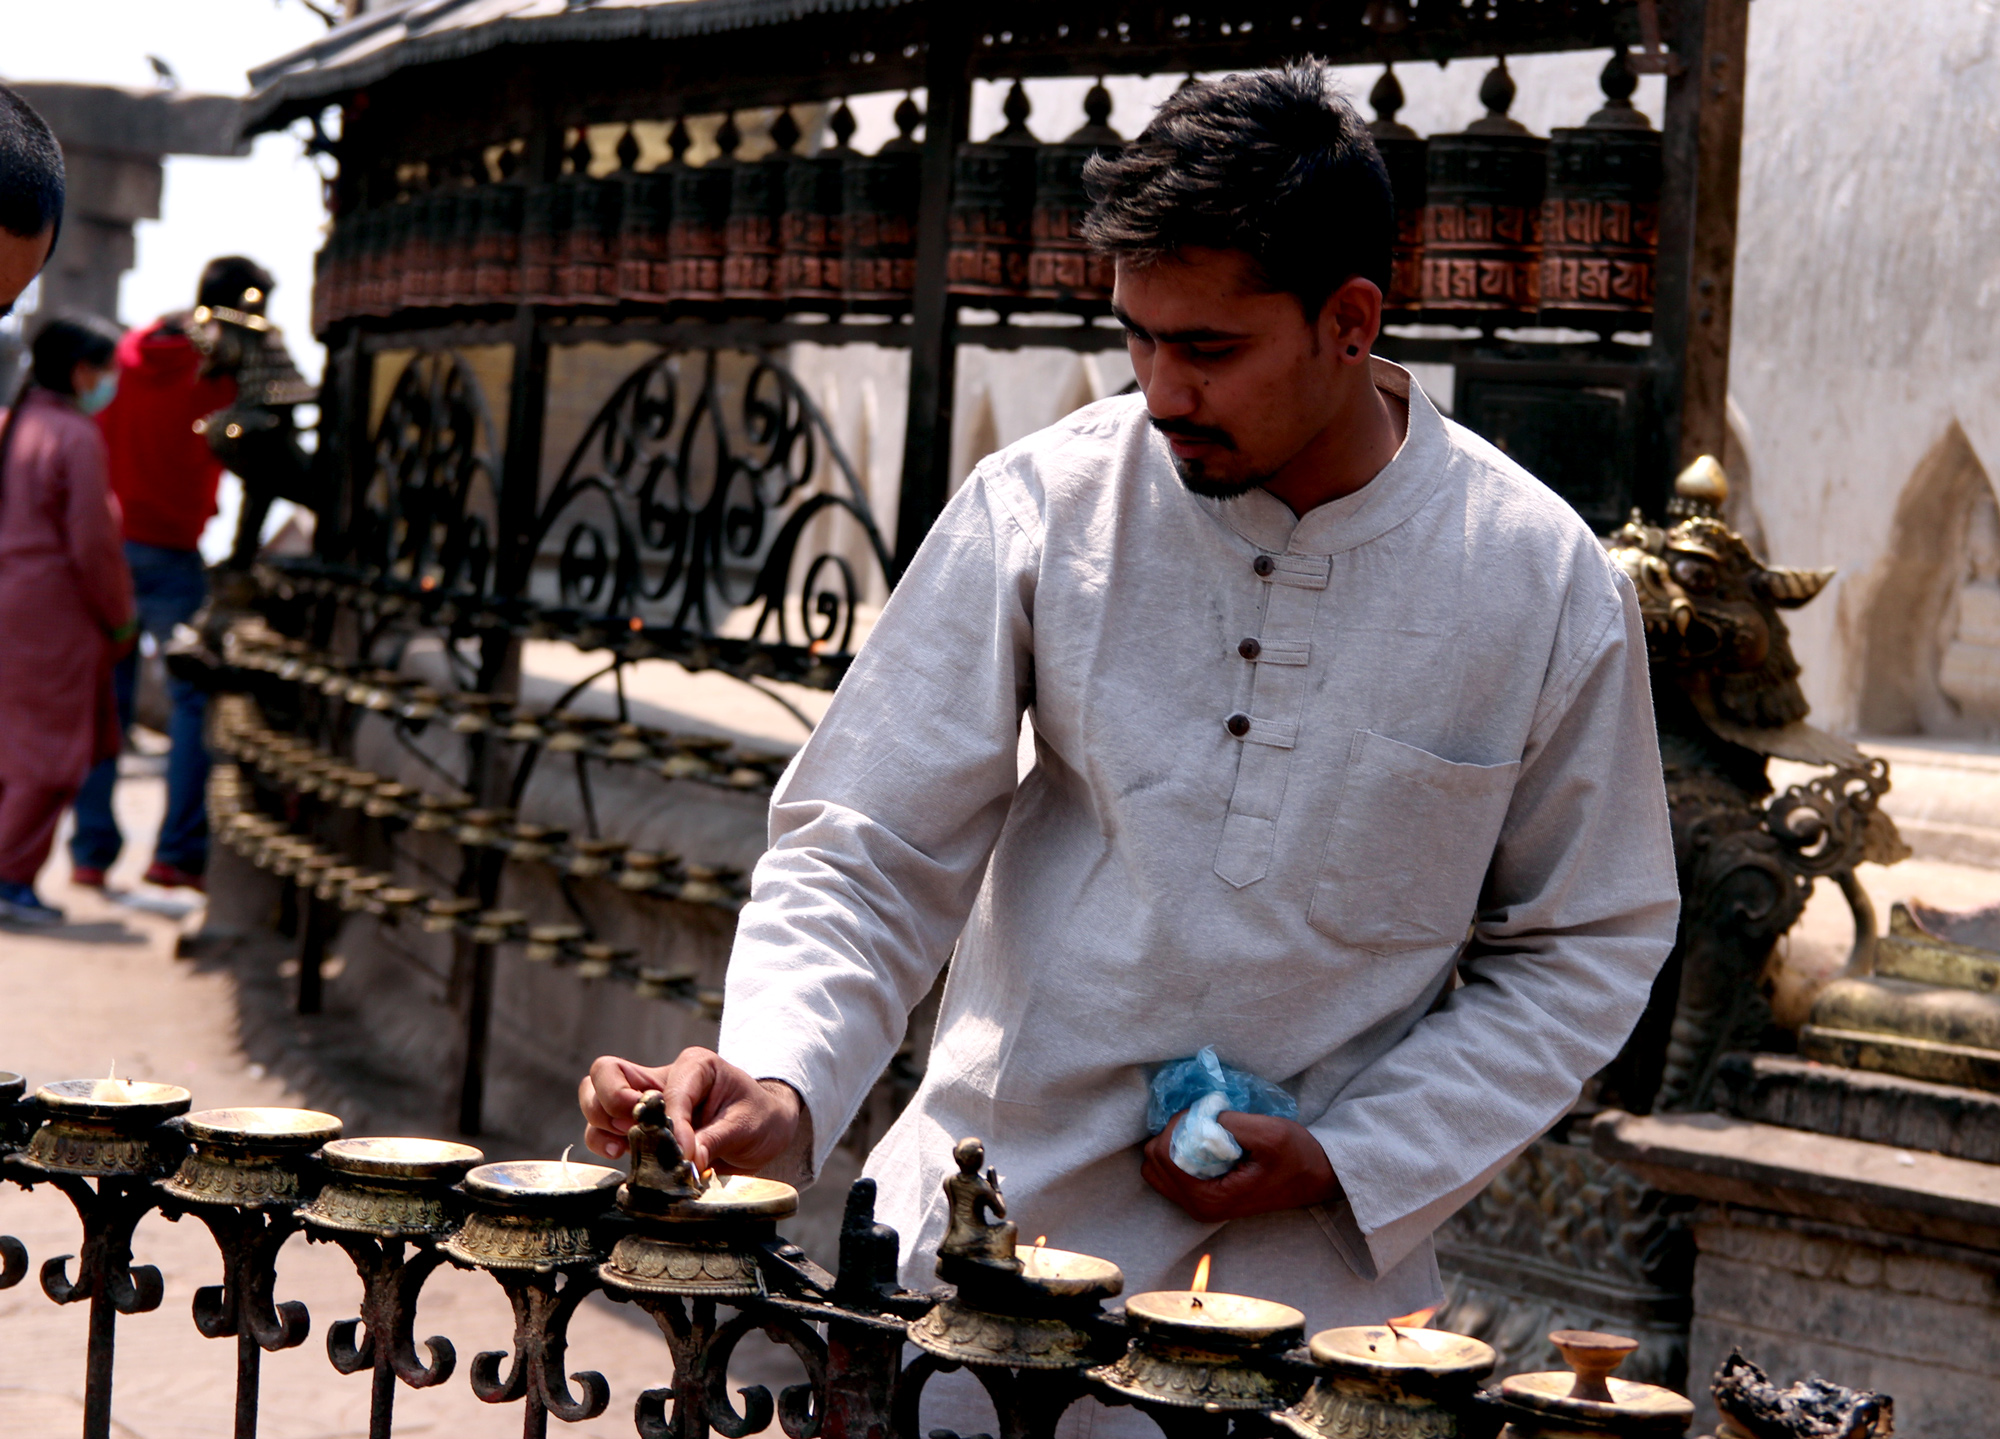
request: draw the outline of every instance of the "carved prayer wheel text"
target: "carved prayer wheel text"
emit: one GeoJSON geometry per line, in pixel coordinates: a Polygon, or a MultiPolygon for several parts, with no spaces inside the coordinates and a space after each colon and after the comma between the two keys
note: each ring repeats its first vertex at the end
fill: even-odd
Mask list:
{"type": "Polygon", "coordinates": [[[894,113],[900,133],[873,156],[852,155],[843,163],[843,252],[845,293],[848,304],[862,310],[891,311],[907,306],[915,281],[914,222],[920,188],[920,148],[911,136],[922,115],[907,96],[894,113]]]}
{"type": "Polygon", "coordinates": [[[624,188],[623,181],[613,179],[571,181],[573,221],[565,238],[561,286],[572,304],[611,304],[617,301],[617,270],[624,188]]]}
{"type": "Polygon", "coordinates": [[[1608,103],[1582,127],[1553,131],[1548,155],[1547,188],[1542,210],[1543,252],[1540,295],[1544,312],[1571,322],[1646,323],[1652,313],[1663,139],[1629,101],[1637,82],[1619,54],[1607,65],[1601,79],[1608,103]]]}
{"type": "Polygon", "coordinates": [[[1037,299],[1094,306],[1109,303],[1115,265],[1109,257],[1094,253],[1081,231],[1091,205],[1083,180],[1084,167],[1094,153],[1120,148],[1124,139],[1107,124],[1112,109],[1110,96],[1101,84],[1093,86],[1084,99],[1087,123],[1061,143],[1044,146],[1038,155],[1029,265],[1029,295],[1037,299]]]}
{"type": "Polygon", "coordinates": [[[1429,142],[1422,267],[1422,297],[1425,310],[1492,320],[1525,320],[1539,309],[1542,201],[1545,183],[1547,143],[1505,115],[1515,90],[1503,66],[1490,72],[1480,91],[1490,113],[1462,133],[1433,136],[1429,142]]]}
{"type": "Polygon", "coordinates": [[[501,183],[484,186],[479,190],[477,227],[473,260],[475,290],[479,303],[512,303],[520,295],[520,241],[524,215],[524,187],[518,183],[501,183]]]}
{"type": "Polygon", "coordinates": [[[560,304],[567,298],[563,271],[566,254],[566,233],[571,223],[575,186],[559,182],[548,182],[530,186],[525,197],[521,243],[522,265],[522,299],[535,304],[560,304]]]}
{"type": "Polygon", "coordinates": [[[673,212],[668,241],[669,297],[677,302],[718,302],[722,292],[722,267],[733,184],[733,164],[715,160],[706,166],[678,168],[673,181],[673,212]]]}
{"type": "Polygon", "coordinates": [[[1025,124],[1030,108],[1024,91],[1017,81],[1004,102],[1008,126],[987,141],[961,146],[956,161],[949,229],[948,282],[952,293],[1003,300],[1024,298],[1028,287],[1028,255],[1036,182],[1036,140],[1025,124]]]}
{"type": "Polygon", "coordinates": [[[617,282],[620,299],[663,302],[670,292],[668,234],[673,212],[673,171],[667,167],[627,179],[619,240],[617,282]]]}
{"type": "MultiPolygon", "coordinates": [[[[726,299],[754,303],[775,300],[778,294],[778,264],[782,250],[781,231],[789,169],[788,145],[781,145],[777,152],[763,160],[737,165],[733,179],[731,205],[725,228],[726,252],[723,271],[723,291],[726,299]]],[[[780,115],[794,144],[798,133],[786,111],[780,115]]]]}

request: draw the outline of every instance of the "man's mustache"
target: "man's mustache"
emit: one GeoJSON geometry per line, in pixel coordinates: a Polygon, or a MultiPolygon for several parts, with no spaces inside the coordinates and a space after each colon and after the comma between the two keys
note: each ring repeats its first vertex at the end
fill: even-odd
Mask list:
{"type": "Polygon", "coordinates": [[[1149,422],[1155,430],[1165,435],[1177,436],[1188,440],[1213,444],[1232,451],[1237,448],[1229,432],[1220,428],[1197,425],[1189,421],[1171,418],[1161,418],[1149,415],[1149,422]]]}

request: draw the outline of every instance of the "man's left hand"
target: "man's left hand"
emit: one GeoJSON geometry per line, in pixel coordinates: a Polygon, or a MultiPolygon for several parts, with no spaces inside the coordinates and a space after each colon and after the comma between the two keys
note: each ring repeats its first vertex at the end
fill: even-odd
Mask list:
{"type": "Polygon", "coordinates": [[[1322,1146],[1306,1127],[1293,1120],[1226,1111],[1218,1119],[1243,1148],[1243,1155],[1227,1173],[1215,1179],[1199,1179],[1181,1170],[1170,1157],[1171,1136],[1185,1117],[1185,1110],[1145,1145],[1142,1174],[1149,1185],[1197,1220],[1212,1223],[1244,1218],[1261,1213],[1328,1203],[1340,1197],[1342,1189],[1322,1146]]]}

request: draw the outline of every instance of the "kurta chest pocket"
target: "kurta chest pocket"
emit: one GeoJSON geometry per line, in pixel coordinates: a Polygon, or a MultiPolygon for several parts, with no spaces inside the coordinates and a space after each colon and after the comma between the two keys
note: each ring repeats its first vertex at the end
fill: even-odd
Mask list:
{"type": "Polygon", "coordinates": [[[1308,916],[1313,926],[1344,946],[1379,953],[1457,946],[1471,922],[1520,768],[1519,761],[1491,766],[1456,763],[1365,729],[1353,737],[1345,781],[1327,840],[1308,916]]]}

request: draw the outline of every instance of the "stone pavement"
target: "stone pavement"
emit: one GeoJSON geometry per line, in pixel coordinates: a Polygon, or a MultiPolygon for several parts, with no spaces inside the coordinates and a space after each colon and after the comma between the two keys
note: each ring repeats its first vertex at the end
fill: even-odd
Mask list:
{"type": "MultiPolygon", "coordinates": [[[[247,968],[174,959],[176,938],[201,918],[147,912],[72,887],[60,848],[40,881],[43,897],[68,911],[71,923],[56,931],[0,930],[0,1068],[23,1072],[31,1083],[107,1073],[177,1083],[193,1091],[195,1108],[316,1103],[346,1116],[349,1134],[399,1132],[453,1137],[436,1126],[396,1125],[396,1096],[372,1088],[358,1065],[316,1076],[310,1095],[249,1055],[271,1055],[290,1023],[276,953],[261,955],[265,985],[239,978],[247,968]]],[[[194,1289],[220,1280],[220,1262],[206,1230],[193,1218],[170,1224],[155,1214],[140,1223],[134,1261],[159,1266],[167,1293],[159,1310],[119,1320],[114,1434],[151,1439],[209,1439],[231,1432],[235,1341],[202,1339],[189,1317],[194,1289]]],[[[57,1307],[42,1294],[34,1272],[45,1259],[77,1250],[76,1214],[57,1191],[0,1185],[0,1232],[18,1237],[30,1251],[31,1275],[0,1295],[0,1434],[12,1439],[75,1435],[80,1427],[87,1304],[57,1307]]],[[[339,1375],[326,1360],[325,1336],[330,1323],[356,1314],[360,1284],[342,1251],[294,1237],[281,1254],[275,1297],[305,1302],[313,1330],[301,1347],[263,1357],[261,1434],[270,1439],[327,1439],[366,1433],[370,1378],[339,1375]]],[[[416,1333],[446,1335],[457,1347],[457,1371],[445,1385],[421,1391],[398,1388],[396,1433],[474,1439],[520,1433],[521,1405],[485,1405],[472,1393],[466,1376],[476,1351],[509,1347],[513,1322],[500,1288],[484,1274],[445,1267],[430,1278],[419,1306],[416,1333]]],[[[640,1391],[672,1382],[664,1344],[646,1316],[593,1296],[572,1323],[568,1368],[600,1370],[611,1384],[611,1405],[601,1418],[578,1425],[551,1424],[552,1435],[633,1435],[633,1403],[640,1391]]],[[[131,846],[112,874],[113,889],[136,887],[164,799],[156,761],[129,757],[118,808],[131,846]]],[[[783,1357],[758,1382],[790,1384],[804,1377],[795,1362],[783,1357]]],[[[519,1157],[504,1137],[479,1141],[492,1158],[519,1157]]]]}

